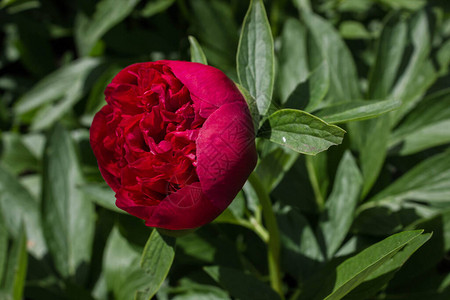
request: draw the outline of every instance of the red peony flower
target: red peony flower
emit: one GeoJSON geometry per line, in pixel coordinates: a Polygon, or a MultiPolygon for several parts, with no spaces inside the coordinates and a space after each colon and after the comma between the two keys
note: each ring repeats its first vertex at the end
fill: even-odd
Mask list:
{"type": "Polygon", "coordinates": [[[196,63],[177,61],[158,61],[131,65],[119,72],[105,90],[107,104],[96,114],[90,130],[90,142],[103,177],[116,194],[116,205],[129,213],[145,220],[148,226],[177,230],[199,227],[213,220],[231,203],[256,165],[257,156],[254,141],[254,129],[248,107],[243,97],[233,82],[220,71],[212,67],[196,63]]]}

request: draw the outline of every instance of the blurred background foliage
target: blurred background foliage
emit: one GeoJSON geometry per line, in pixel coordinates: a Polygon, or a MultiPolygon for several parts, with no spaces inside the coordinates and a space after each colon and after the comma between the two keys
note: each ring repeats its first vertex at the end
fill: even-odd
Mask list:
{"type": "MultiPolygon", "coordinates": [[[[450,122],[450,2],[446,0],[264,0],[273,36],[276,59],[275,86],[271,109],[288,108],[303,109],[347,130],[344,143],[316,156],[304,156],[258,138],[259,163],[255,172],[271,197],[281,235],[281,267],[283,278],[283,294],[290,299],[357,299],[450,299],[450,293],[450,122]],[[391,251],[378,257],[372,245],[395,233],[424,228],[425,234],[395,236],[378,244],[391,251]],[[354,275],[350,263],[368,266],[365,278],[354,275]],[[371,107],[371,120],[365,120],[368,100],[391,100],[371,107]],[[350,286],[340,285],[343,277],[350,286]]],[[[237,82],[236,57],[241,27],[249,2],[240,0],[97,0],[1,0],[0,17],[2,49],[0,55],[0,299],[132,299],[138,289],[137,299],[147,299],[153,278],[140,267],[141,254],[151,231],[142,221],[122,213],[114,205],[114,194],[102,180],[89,145],[89,127],[94,114],[105,104],[103,90],[117,72],[131,63],[164,59],[190,60],[190,35],[197,40],[210,65],[216,66],[237,82]]],[[[156,295],[156,299],[275,299],[279,296],[270,289],[266,256],[267,233],[261,220],[261,206],[253,186],[247,183],[229,209],[215,222],[177,240],[176,256],[169,274],[156,295]]]]}

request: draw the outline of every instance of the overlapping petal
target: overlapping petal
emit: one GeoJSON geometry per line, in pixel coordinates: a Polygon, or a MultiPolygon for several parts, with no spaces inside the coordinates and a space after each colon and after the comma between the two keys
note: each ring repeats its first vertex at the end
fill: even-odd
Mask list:
{"type": "Polygon", "coordinates": [[[174,230],[196,228],[213,220],[229,205],[243,185],[256,164],[256,156],[253,125],[246,102],[233,82],[220,71],[215,68],[195,63],[175,61],[159,61],[131,65],[120,71],[105,90],[107,105],[95,116],[91,129],[91,144],[98,161],[100,171],[106,181],[116,193],[116,205],[129,213],[145,220],[148,226],[174,230]]]}

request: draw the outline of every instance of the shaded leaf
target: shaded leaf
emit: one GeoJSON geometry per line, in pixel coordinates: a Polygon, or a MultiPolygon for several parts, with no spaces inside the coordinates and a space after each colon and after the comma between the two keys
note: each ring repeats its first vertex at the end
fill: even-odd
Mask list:
{"type": "Polygon", "coordinates": [[[268,112],[271,103],[274,81],[274,50],[272,34],[263,3],[261,0],[251,0],[250,5],[244,20],[238,48],[237,59],[237,69],[240,82],[251,94],[255,98],[259,112],[262,116],[268,112]]]}
{"type": "Polygon", "coordinates": [[[401,124],[393,133],[391,137],[390,144],[392,152],[399,153],[402,155],[408,155],[432,147],[448,143],[450,143],[450,112],[450,89],[441,91],[426,98],[416,107],[412,110],[401,124]]]}
{"type": "Polygon", "coordinates": [[[189,39],[191,56],[191,61],[201,63],[206,65],[208,64],[207,61],[206,57],[200,45],[197,40],[193,36],[189,36],[188,39],[189,39]]]}
{"type": "Polygon", "coordinates": [[[279,57],[279,74],[277,82],[277,90],[280,94],[281,102],[282,104],[286,102],[299,83],[303,82],[307,79],[309,72],[307,49],[306,27],[300,22],[292,17],[286,20],[281,37],[281,47],[279,57]]]}
{"type": "Polygon", "coordinates": [[[303,281],[311,277],[313,273],[318,271],[318,267],[325,260],[313,230],[305,217],[287,205],[277,212],[277,221],[279,225],[281,238],[281,243],[282,247],[281,252],[281,261],[283,269],[288,272],[297,279],[303,281]]]}
{"type": "Polygon", "coordinates": [[[346,123],[344,122],[363,120],[377,117],[383,114],[396,109],[401,105],[401,101],[393,99],[394,100],[372,101],[355,101],[344,103],[340,105],[336,105],[327,107],[314,114],[321,118],[325,121],[332,124],[346,123]]]}
{"type": "Polygon", "coordinates": [[[105,184],[84,184],[79,187],[84,195],[89,199],[95,203],[107,209],[120,213],[125,213],[124,211],[118,208],[115,204],[115,194],[113,190],[109,186],[105,184]]]}
{"type": "Polygon", "coordinates": [[[388,17],[383,27],[383,29],[377,45],[376,60],[370,71],[369,80],[368,95],[369,99],[384,99],[389,95],[397,77],[400,66],[407,42],[407,23],[401,18],[399,12],[388,17]]]}
{"type": "Polygon", "coordinates": [[[156,293],[167,276],[175,256],[175,240],[174,238],[162,235],[158,230],[154,229],[148,240],[141,257],[141,266],[149,276],[149,283],[144,292],[138,292],[141,296],[145,294],[146,299],[151,299],[156,293]]]}
{"type": "Polygon", "coordinates": [[[196,36],[199,40],[210,64],[218,67],[234,80],[236,81],[236,50],[239,38],[238,33],[238,28],[234,20],[233,13],[231,6],[228,2],[213,0],[190,0],[189,2],[192,7],[193,16],[192,20],[195,26],[196,36]]]}
{"type": "Polygon", "coordinates": [[[176,0],[158,0],[154,1],[151,1],[147,2],[146,6],[140,11],[141,15],[148,18],[152,16],[162,12],[168,9],[175,1],[176,0]]]}
{"type": "Polygon", "coordinates": [[[378,118],[364,121],[353,125],[353,127],[350,122],[350,137],[357,139],[358,146],[360,154],[360,160],[361,168],[364,179],[364,183],[361,196],[365,197],[371,189],[373,185],[378,177],[387,154],[388,141],[390,134],[391,123],[390,122],[390,115],[384,115],[378,118]]]}
{"type": "Polygon", "coordinates": [[[432,63],[428,57],[431,50],[431,38],[429,30],[429,21],[425,11],[420,11],[413,16],[409,22],[409,26],[411,42],[414,49],[407,66],[392,91],[391,97],[402,101],[402,106],[396,111],[392,113],[393,117],[394,125],[408,112],[414,107],[431,84],[436,80],[437,76],[436,72],[432,63]]]}
{"type": "Polygon", "coordinates": [[[309,74],[307,80],[300,82],[289,96],[287,100],[286,107],[303,109],[308,112],[314,111],[324,105],[322,101],[326,95],[329,89],[329,82],[330,84],[328,64],[324,61],[316,68],[309,74]]]}
{"type": "Polygon", "coordinates": [[[203,268],[209,275],[234,297],[241,299],[248,299],[250,300],[255,299],[261,300],[265,299],[269,300],[280,299],[279,295],[267,285],[253,277],[242,272],[231,268],[219,266],[208,266],[203,268]]]}
{"type": "MultiPolygon", "coordinates": [[[[397,73],[400,67],[407,42],[407,23],[401,19],[399,15],[395,14],[387,18],[377,45],[375,61],[370,71],[369,80],[368,97],[372,99],[382,99],[388,97],[403,100],[400,94],[391,95],[391,91],[397,78],[397,73]]],[[[387,115],[376,119],[353,124],[349,124],[350,130],[349,134],[359,150],[360,154],[361,167],[364,179],[364,184],[361,197],[365,197],[370,190],[377,179],[386,155],[391,124],[391,115],[387,115]]]]}
{"type": "Polygon", "coordinates": [[[357,215],[354,221],[353,231],[361,234],[375,236],[379,236],[383,237],[403,230],[408,226],[420,219],[432,216],[436,214],[436,210],[424,204],[404,201],[399,203],[390,203],[388,202],[378,203],[371,206],[364,204],[357,209],[357,215]]]}
{"type": "Polygon", "coordinates": [[[426,4],[426,0],[381,0],[381,2],[385,4],[390,6],[395,9],[403,8],[405,9],[416,10],[421,8],[426,4]]]}
{"type": "Polygon", "coordinates": [[[395,274],[405,263],[411,256],[431,238],[432,234],[430,233],[426,233],[421,235],[420,235],[407,244],[404,248],[397,252],[389,261],[385,263],[374,272],[367,277],[364,282],[346,296],[343,298],[348,300],[353,299],[357,300],[362,299],[366,299],[378,293],[392,278],[395,274]]]}
{"type": "Polygon", "coordinates": [[[254,128],[256,134],[259,128],[260,122],[260,116],[255,98],[251,95],[250,95],[249,91],[245,89],[245,88],[238,84],[236,84],[236,85],[241,93],[244,97],[248,106],[250,113],[251,114],[254,128]]]}
{"type": "Polygon", "coordinates": [[[278,184],[296,161],[298,157],[298,153],[283,147],[278,147],[263,157],[260,161],[256,168],[256,172],[261,180],[262,184],[266,187],[268,191],[272,191],[278,184]]]}
{"type": "Polygon", "coordinates": [[[423,233],[421,229],[416,231],[408,231],[399,233],[391,236],[371,246],[352,257],[339,264],[335,271],[325,270],[325,274],[315,278],[315,286],[311,285],[301,299],[341,299],[352,290],[362,283],[366,279],[384,264],[389,262],[393,256],[405,246],[413,241],[423,233]]]}
{"type": "Polygon", "coordinates": [[[4,280],[4,291],[9,295],[11,300],[19,300],[23,299],[23,291],[25,286],[25,282],[27,271],[28,255],[27,257],[26,243],[27,243],[25,231],[23,227],[22,227],[19,234],[17,239],[13,243],[8,259],[5,277],[4,280]]]}
{"type": "Polygon", "coordinates": [[[82,13],[77,16],[75,27],[75,38],[78,50],[81,56],[89,55],[91,51],[99,39],[115,25],[119,23],[130,14],[139,1],[139,0],[122,1],[114,0],[101,0],[97,5],[94,15],[90,18],[82,13]]]}
{"type": "MultiPolygon", "coordinates": [[[[440,264],[445,258],[450,248],[450,210],[445,210],[430,218],[425,218],[411,225],[410,228],[418,228],[426,230],[428,232],[432,232],[433,236],[428,243],[423,246],[399,271],[391,281],[389,285],[391,290],[398,290],[396,289],[404,290],[405,285],[409,289],[411,289],[411,282],[412,282],[422,285],[422,281],[426,280],[430,271],[435,272],[443,273],[440,264]]],[[[439,291],[446,287],[444,282],[441,287],[435,287],[435,291],[439,291]]]]}
{"type": "Polygon", "coordinates": [[[141,290],[151,283],[150,279],[139,265],[140,255],[139,250],[130,243],[120,234],[118,228],[114,227],[108,239],[103,258],[103,263],[105,275],[105,279],[108,290],[113,292],[114,299],[121,300],[128,300],[134,295],[137,290],[141,290]]]}
{"type": "Polygon", "coordinates": [[[83,181],[75,148],[72,140],[68,133],[61,125],[57,125],[52,130],[49,137],[44,156],[44,160],[42,217],[45,237],[57,269],[64,277],[76,276],[76,280],[83,280],[87,270],[86,268],[90,261],[95,225],[93,204],[82,195],[78,187],[83,181]]]}
{"type": "Polygon", "coordinates": [[[58,104],[45,106],[37,112],[32,121],[30,130],[35,131],[42,130],[48,128],[61,118],[80,100],[83,95],[83,80],[81,79],[76,80],[73,84],[66,92],[62,100],[57,103],[58,104]]]}
{"type": "Polygon", "coordinates": [[[24,142],[21,135],[11,132],[3,132],[2,135],[2,148],[1,156],[2,164],[15,174],[19,174],[22,172],[32,171],[36,171],[39,165],[36,157],[30,151],[27,146],[24,142]]]}
{"type": "Polygon", "coordinates": [[[0,206],[4,212],[4,222],[10,233],[13,237],[18,238],[22,224],[25,226],[29,245],[29,251],[34,255],[39,258],[45,255],[46,251],[46,247],[41,225],[39,204],[33,199],[33,197],[19,181],[16,177],[11,174],[0,165],[0,206]]]}
{"type": "Polygon", "coordinates": [[[345,39],[369,39],[372,37],[370,32],[366,29],[362,23],[355,21],[345,21],[340,24],[339,31],[341,36],[345,39]]]}
{"type": "Polygon", "coordinates": [[[15,104],[14,108],[17,114],[21,115],[43,105],[54,101],[60,98],[66,94],[67,90],[69,90],[77,79],[82,78],[91,70],[99,64],[99,60],[92,58],[83,58],[75,61],[59,69],[42,79],[15,104]]]}
{"type": "Polygon", "coordinates": [[[367,203],[360,207],[361,210],[367,208],[375,206],[381,203],[388,203],[394,205],[406,200],[415,200],[429,202],[440,201],[444,201],[448,202],[450,198],[450,151],[448,150],[423,161],[417,165],[393,183],[370,199],[367,203]]]}
{"type": "Polygon", "coordinates": [[[341,160],[338,167],[332,192],[325,203],[325,209],[321,216],[319,221],[320,235],[323,239],[326,248],[327,258],[332,258],[335,253],[339,248],[344,240],[353,221],[354,212],[359,199],[359,195],[363,181],[362,176],[351,153],[347,151],[341,160]]]}
{"type": "Polygon", "coordinates": [[[4,219],[2,210],[0,208],[0,288],[3,281],[3,277],[5,273],[6,272],[4,272],[7,260],[8,248],[8,232],[4,219]]]}
{"type": "Polygon", "coordinates": [[[317,15],[307,11],[301,11],[302,20],[304,21],[318,46],[321,53],[329,68],[330,76],[330,87],[329,94],[333,97],[332,102],[338,102],[347,101],[350,99],[361,99],[358,83],[358,79],[355,65],[350,52],[341,38],[338,32],[332,26],[332,25],[317,15]]]}

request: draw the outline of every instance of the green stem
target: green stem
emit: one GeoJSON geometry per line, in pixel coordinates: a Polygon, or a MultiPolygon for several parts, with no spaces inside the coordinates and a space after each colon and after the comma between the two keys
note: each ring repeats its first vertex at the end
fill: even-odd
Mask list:
{"type": "Polygon", "coordinates": [[[305,160],[308,173],[313,190],[315,195],[315,199],[317,204],[318,210],[321,211],[323,210],[325,201],[322,192],[316,170],[314,166],[313,159],[315,158],[312,156],[306,156],[305,160]]]}
{"type": "Polygon", "coordinates": [[[282,284],[280,266],[280,235],[276,219],[273,210],[270,198],[268,193],[255,173],[252,173],[249,178],[249,182],[253,187],[261,204],[264,221],[269,234],[268,247],[268,263],[271,286],[280,296],[282,300],[284,298],[282,288],[282,284]]]}

